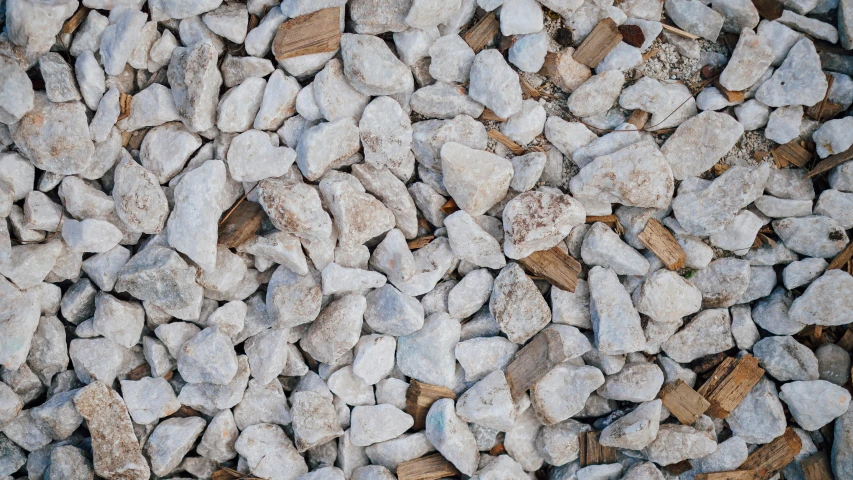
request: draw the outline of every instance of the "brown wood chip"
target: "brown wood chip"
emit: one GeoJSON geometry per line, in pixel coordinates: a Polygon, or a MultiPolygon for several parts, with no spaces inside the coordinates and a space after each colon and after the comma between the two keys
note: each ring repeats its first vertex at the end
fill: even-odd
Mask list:
{"type": "Polygon", "coordinates": [[[775,159],[783,162],[783,167],[788,165],[784,163],[795,165],[799,167],[805,167],[812,158],[812,153],[807,150],[799,143],[797,139],[795,139],[785,144],[772,149],[771,151],[775,159]]]}
{"type": "Polygon", "coordinates": [[[641,28],[637,25],[619,25],[618,30],[623,37],[622,41],[633,47],[640,48],[645,41],[645,36],[641,28]]]}
{"type": "Polygon", "coordinates": [[[719,365],[708,380],[698,389],[698,393],[710,402],[711,406],[707,411],[708,415],[716,418],[725,419],[737,405],[739,405],[761,378],[765,372],[758,364],[758,360],[749,354],[739,359],[728,357],[719,365]]]}
{"type": "Polygon", "coordinates": [[[279,26],[272,45],[273,54],[277,60],[281,60],[304,55],[336,51],[340,46],[341,34],[340,29],[341,9],[337,7],[324,9],[286,21],[279,26]]]}
{"type": "Polygon", "coordinates": [[[843,152],[829,156],[817,164],[814,169],[807,174],[804,178],[810,178],[830,170],[833,168],[853,159],[853,147],[851,147],[843,152]]]}
{"type": "Polygon", "coordinates": [[[800,451],[802,447],[802,442],[800,438],[793,429],[787,428],[783,435],[764,445],[751,453],[746,460],[739,468],[741,470],[752,470],[754,480],[767,480],[772,477],[774,473],[789,464],[800,451]]]}
{"type": "Polygon", "coordinates": [[[632,111],[631,115],[628,117],[627,122],[637,127],[638,130],[642,130],[648,121],[651,113],[638,109],[632,111]]]}
{"type": "Polygon", "coordinates": [[[567,357],[563,348],[563,341],[558,332],[552,329],[544,329],[534,336],[532,340],[515,354],[514,360],[505,368],[507,382],[513,399],[519,399],[531,386],[545,375],[556,365],[565,361],[567,357]]]}
{"type": "Polygon", "coordinates": [[[488,136],[507,147],[515,155],[523,155],[526,151],[526,149],[518,144],[502,133],[496,129],[488,130],[488,136]]]}
{"type": "Polygon", "coordinates": [[[131,110],[132,96],[125,93],[120,93],[119,104],[120,102],[120,113],[116,121],[120,121],[130,116],[131,110]]]}
{"type": "Polygon", "coordinates": [[[667,268],[671,270],[676,270],[684,267],[684,263],[686,258],[686,254],[670,231],[663,226],[657,219],[651,218],[642,232],[638,235],[638,239],[665,264],[667,268]]]}
{"type": "Polygon", "coordinates": [[[218,232],[218,244],[231,248],[235,248],[245,243],[253,237],[262,223],[265,214],[261,206],[254,202],[244,200],[226,214],[227,218],[220,222],[218,232]]]}
{"type": "Polygon", "coordinates": [[[691,425],[710,407],[710,403],[703,397],[680,379],[677,380],[665,386],[660,393],[660,398],[662,402],[681,423],[687,425],[691,425]]]}
{"type": "Polygon", "coordinates": [[[616,462],[616,448],[603,446],[599,442],[601,432],[597,431],[588,431],[581,434],[579,439],[580,451],[579,458],[581,467],[585,467],[591,465],[608,464],[616,462]]]}
{"type": "Polygon", "coordinates": [[[397,468],[397,478],[400,480],[434,480],[459,475],[459,471],[439,453],[435,453],[427,456],[405,462],[400,463],[397,468]]]}
{"type": "Polygon", "coordinates": [[[591,68],[596,68],[601,62],[622,40],[622,35],[619,31],[615,21],[608,17],[600,21],[576,50],[573,55],[574,60],[591,68]]]}
{"type": "Polygon", "coordinates": [[[416,238],[407,242],[407,244],[410,250],[416,250],[422,248],[427,245],[433,240],[435,239],[435,235],[428,235],[422,237],[416,238]]]}
{"type": "Polygon", "coordinates": [[[538,251],[522,259],[517,262],[527,271],[545,279],[554,286],[566,291],[574,292],[577,284],[578,275],[581,270],[581,264],[575,259],[555,246],[548,250],[538,251]]]}
{"type": "Polygon", "coordinates": [[[745,97],[744,92],[740,91],[733,91],[729,90],[722,86],[719,82],[719,77],[712,82],[716,88],[726,97],[728,101],[733,103],[738,102],[744,101],[745,97]]]}
{"type": "Polygon", "coordinates": [[[449,215],[459,210],[459,208],[454,199],[451,198],[440,207],[440,210],[447,215],[449,215]]]}
{"type": "Polygon", "coordinates": [[[491,110],[487,108],[484,108],[483,112],[479,118],[479,120],[483,121],[487,121],[506,122],[506,119],[498,116],[491,110]]]}
{"type": "Polygon", "coordinates": [[[835,77],[828,72],[824,72],[828,85],[823,99],[815,105],[808,107],[806,107],[804,111],[805,115],[814,120],[820,121],[824,118],[830,118],[836,114],[831,114],[828,99],[835,77]]]}
{"type": "Polygon", "coordinates": [[[434,402],[442,398],[450,398],[455,400],[456,396],[454,392],[446,387],[428,384],[412,379],[406,393],[406,412],[413,417],[414,421],[412,428],[413,431],[423,430],[425,426],[425,419],[429,409],[434,402]]]}
{"type": "Polygon", "coordinates": [[[69,19],[65,21],[59,33],[60,35],[69,34],[75,32],[76,30],[88,16],[90,8],[81,5],[69,19]]]}
{"type": "Polygon", "coordinates": [[[829,458],[825,451],[821,451],[799,462],[806,480],[832,480],[834,479],[829,458]]]}
{"type": "Polygon", "coordinates": [[[535,100],[539,100],[540,96],[540,92],[529,83],[523,76],[519,76],[520,85],[522,89],[523,94],[535,100]]]}
{"type": "Polygon", "coordinates": [[[841,269],[845,268],[848,263],[853,257],[853,241],[851,241],[830,263],[826,270],[841,269]]]}
{"type": "Polygon", "coordinates": [[[463,35],[463,40],[477,53],[483,49],[499,32],[500,24],[494,12],[490,12],[479,20],[476,24],[463,35]]]}
{"type": "Polygon", "coordinates": [[[755,6],[762,18],[769,20],[775,20],[781,17],[785,7],[777,0],[752,0],[753,5],[755,6]]]}
{"type": "Polygon", "coordinates": [[[692,469],[692,465],[689,460],[685,460],[680,462],[663,467],[669,474],[675,476],[688,471],[692,469]]]}

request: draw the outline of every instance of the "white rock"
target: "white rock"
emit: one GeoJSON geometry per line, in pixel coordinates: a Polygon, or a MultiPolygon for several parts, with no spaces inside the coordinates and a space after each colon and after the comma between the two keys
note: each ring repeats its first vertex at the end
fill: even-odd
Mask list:
{"type": "Polygon", "coordinates": [[[805,38],[796,42],[789,52],[781,66],[777,69],[769,80],[763,83],[756,93],[756,99],[769,106],[778,107],[789,105],[800,105],[811,106],[821,101],[826,92],[828,85],[826,78],[821,69],[821,64],[812,42],[805,38]]]}
{"type": "Polygon", "coordinates": [[[698,35],[710,41],[716,41],[723,26],[724,20],[723,16],[716,11],[705,5],[700,0],[667,0],[665,3],[666,12],[677,26],[692,34],[698,35]]]}
{"type": "Polygon", "coordinates": [[[484,105],[501,118],[508,118],[518,112],[522,107],[521,89],[518,75],[506,62],[498,50],[492,49],[486,49],[476,55],[470,73],[469,95],[476,101],[484,105]]]}
{"type": "Polygon", "coordinates": [[[851,398],[850,393],[841,387],[824,380],[815,380],[811,381],[797,381],[788,383],[781,386],[781,392],[779,398],[786,403],[795,421],[805,430],[814,431],[819,429],[847,411],[851,398]]]}
{"type": "Polygon", "coordinates": [[[343,71],[353,88],[365,95],[375,96],[384,95],[392,95],[412,88],[413,80],[409,68],[394,55],[382,39],[369,35],[345,34],[341,38],[341,50],[343,62],[343,71]]]}
{"type": "Polygon", "coordinates": [[[676,131],[662,146],[661,151],[669,163],[675,179],[679,180],[698,175],[712,167],[716,163],[735,145],[743,133],[744,127],[729,115],[713,112],[704,112],[681,124],[676,131]]]}
{"type": "Polygon", "coordinates": [[[611,355],[623,354],[642,350],[645,346],[645,337],[642,331],[639,314],[633,305],[627,291],[620,284],[616,274],[613,270],[600,267],[594,267],[590,270],[589,277],[591,319],[594,328],[597,348],[602,354],[611,355]]]}
{"type": "Polygon", "coordinates": [[[454,410],[453,400],[444,398],[437,401],[431,406],[426,418],[426,435],[429,440],[443,456],[449,460],[461,472],[467,475],[472,475],[477,468],[479,456],[476,446],[476,440],[465,422],[458,417],[454,410]]]}

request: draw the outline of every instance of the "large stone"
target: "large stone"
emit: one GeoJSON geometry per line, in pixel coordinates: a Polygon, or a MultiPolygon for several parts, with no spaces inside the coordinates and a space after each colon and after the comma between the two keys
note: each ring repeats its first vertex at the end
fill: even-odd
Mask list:
{"type": "Polygon", "coordinates": [[[740,138],[744,130],[743,125],[727,114],[706,111],[682,123],[663,145],[661,150],[670,166],[675,180],[682,180],[689,177],[697,176],[709,169],[728,153],[740,138]]]}
{"type": "Polygon", "coordinates": [[[580,117],[587,117],[603,113],[609,110],[620,96],[625,79],[623,72],[616,70],[610,70],[591,77],[581,85],[573,91],[568,101],[568,106],[573,115],[580,117]]]}
{"type": "Polygon", "coordinates": [[[513,175],[513,168],[510,162],[491,153],[470,148],[464,145],[453,142],[448,142],[441,148],[442,168],[445,186],[460,208],[472,215],[481,215],[501,200],[506,194],[513,175]]]}
{"type": "Polygon", "coordinates": [[[426,319],[422,328],[414,333],[399,337],[396,352],[397,366],[401,372],[410,377],[426,383],[453,388],[456,384],[456,370],[455,347],[459,341],[461,328],[458,321],[452,318],[447,313],[435,313],[426,319]]]}
{"type": "Polygon", "coordinates": [[[359,340],[366,304],[365,298],[359,295],[350,294],[343,297],[327,306],[320,314],[303,337],[300,343],[303,349],[319,362],[332,363],[353,347],[359,340]]]}
{"type": "Polygon", "coordinates": [[[632,304],[630,296],[621,284],[616,274],[612,269],[596,266],[590,270],[588,279],[590,291],[590,306],[592,322],[595,334],[596,345],[600,353],[608,355],[618,355],[643,350],[645,346],[645,336],[642,330],[639,314],[632,304]]]}
{"type": "Polygon", "coordinates": [[[741,91],[750,87],[758,81],[776,57],[768,41],[753,32],[750,27],[742,29],[740,37],[730,60],[720,76],[720,84],[727,89],[733,91],[741,91]]]}
{"type": "Polygon", "coordinates": [[[497,276],[489,303],[489,310],[495,318],[498,324],[511,341],[521,344],[527,341],[542,329],[550,320],[551,315],[547,303],[533,283],[518,264],[512,262],[497,276]]]}
{"type": "Polygon", "coordinates": [[[32,83],[24,70],[14,62],[4,56],[0,61],[0,89],[4,92],[0,96],[0,121],[7,124],[14,124],[34,107],[34,95],[32,83]]]}
{"type": "Polygon", "coordinates": [[[815,431],[847,412],[851,397],[850,393],[844,388],[824,380],[814,380],[812,381],[795,381],[782,385],[779,398],[786,403],[794,419],[804,430],[815,431]]]}
{"type": "Polygon", "coordinates": [[[72,175],[84,171],[90,164],[95,148],[88,131],[84,105],[77,101],[62,103],[52,103],[45,94],[40,93],[35,96],[33,108],[24,115],[16,125],[12,133],[12,138],[19,151],[32,162],[36,168],[59,174],[72,175]]]}
{"type": "Polygon", "coordinates": [[[633,450],[641,450],[657,438],[662,406],[660,400],[654,400],[639,405],[636,409],[607,426],[602,432],[599,440],[602,445],[633,450]]]}
{"type": "Polygon", "coordinates": [[[203,418],[191,416],[183,418],[170,418],[159,423],[148,438],[145,449],[151,464],[151,469],[154,474],[160,476],[167,475],[179,466],[184,457],[193,446],[194,442],[206,427],[206,422],[203,418]]]}
{"type": "Polygon", "coordinates": [[[115,169],[114,176],[114,186],[112,192],[116,207],[116,213],[130,231],[152,234],[159,233],[164,228],[169,212],[169,207],[166,196],[154,174],[125,155],[115,169]]]}
{"type": "Polygon", "coordinates": [[[687,363],[704,356],[719,353],[734,347],[735,343],[731,333],[731,319],[727,309],[708,309],[699,313],[683,328],[662,344],[663,351],[672,359],[681,363],[687,363]]]}
{"type": "Polygon", "coordinates": [[[605,383],[605,379],[601,371],[592,366],[579,366],[563,363],[556,366],[534,384],[530,390],[530,399],[537,418],[546,425],[554,425],[576,415],[582,411],[591,394],[605,383]],[[564,389],[568,385],[572,385],[571,389],[564,389]]]}
{"type": "Polygon", "coordinates": [[[845,304],[850,300],[850,293],[853,289],[853,277],[841,270],[829,270],[810,284],[803,294],[792,303],[788,313],[789,317],[793,320],[807,325],[812,324],[828,326],[843,325],[853,322],[850,316],[851,308],[845,304]]]}
{"type": "Polygon", "coordinates": [[[175,207],[170,216],[167,227],[169,243],[172,247],[186,255],[206,271],[214,271],[216,264],[216,245],[218,237],[218,224],[220,212],[217,207],[219,195],[224,186],[226,178],[225,166],[222,161],[212,160],[186,174],[175,189],[175,207]]]}
{"type": "Polygon", "coordinates": [[[667,0],[665,3],[666,12],[677,26],[692,34],[697,35],[713,42],[717,39],[723,26],[724,20],[723,16],[716,11],[705,5],[700,0],[667,0]]]}
{"type": "Polygon", "coordinates": [[[370,35],[345,34],[341,38],[341,51],[344,68],[344,73],[352,86],[362,94],[371,96],[392,95],[408,90],[412,91],[414,81],[409,68],[396,57],[381,38],[370,35]]]}
{"type": "Polygon", "coordinates": [[[301,475],[308,472],[308,466],[291,441],[279,426],[271,424],[257,424],[249,427],[240,433],[234,447],[241,457],[246,459],[247,468],[256,475],[273,480],[294,480],[301,475]]]}
{"type": "Polygon", "coordinates": [[[222,84],[222,76],[217,65],[218,56],[215,47],[209,42],[200,42],[190,47],[177,47],[173,53],[168,69],[168,78],[177,111],[190,131],[197,132],[204,131],[214,126],[216,118],[216,109],[219,99],[219,91],[222,84]]]}
{"type": "Polygon", "coordinates": [[[820,215],[814,215],[805,217],[795,217],[772,221],[772,225],[775,232],[788,248],[798,253],[811,257],[832,258],[842,251],[848,242],[848,238],[842,226],[832,218],[820,215]]]}
{"type": "Polygon", "coordinates": [[[804,37],[793,46],[782,64],[768,81],[764,82],[755,94],[755,98],[765,104],[772,107],[779,107],[789,105],[800,105],[811,106],[821,101],[826,93],[828,86],[825,74],[821,71],[821,62],[813,43],[804,37]]]}
{"type": "Polygon", "coordinates": [[[504,251],[507,257],[514,259],[524,258],[536,251],[549,249],[565,238],[574,227],[584,223],[586,213],[582,204],[570,196],[538,191],[522,193],[508,202],[502,213],[504,233],[504,251]]]}
{"type": "Polygon", "coordinates": [[[472,475],[477,468],[479,457],[474,436],[469,429],[467,424],[457,416],[452,399],[445,398],[435,402],[430,408],[425,421],[426,427],[426,435],[429,440],[443,456],[449,460],[461,472],[467,475],[472,475]]]}

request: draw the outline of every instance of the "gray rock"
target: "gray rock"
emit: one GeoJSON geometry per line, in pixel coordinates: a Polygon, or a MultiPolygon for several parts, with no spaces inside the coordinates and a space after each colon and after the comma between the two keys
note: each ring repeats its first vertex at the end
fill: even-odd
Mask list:
{"type": "MultiPolygon", "coordinates": [[[[333,405],[330,397],[326,397],[318,393],[306,391],[292,393],[291,400],[292,405],[291,411],[296,449],[301,452],[343,435],[343,431],[338,423],[333,405]]],[[[238,439],[237,451],[242,454],[238,439]]]]}
{"type": "Polygon", "coordinates": [[[344,67],[343,71],[353,88],[365,95],[375,96],[384,95],[391,95],[412,89],[414,81],[408,67],[400,61],[380,38],[369,35],[343,34],[341,38],[341,50],[344,67]]]}
{"type": "Polygon", "coordinates": [[[622,370],[617,373],[607,376],[603,385],[597,389],[597,394],[606,399],[636,402],[647,402],[654,399],[664,380],[662,370],[654,363],[628,363],[622,370]]]}
{"type": "Polygon", "coordinates": [[[619,70],[611,70],[594,75],[573,91],[568,102],[569,109],[577,117],[587,117],[603,113],[610,109],[619,97],[625,80],[624,75],[619,70]]]}
{"type": "Polygon", "coordinates": [[[476,446],[476,440],[465,422],[458,417],[454,410],[453,399],[441,399],[432,404],[426,419],[426,436],[439,452],[463,473],[471,476],[477,468],[479,456],[476,446]]]}
{"type": "Polygon", "coordinates": [[[779,398],[786,403],[795,421],[804,429],[808,431],[815,431],[842,415],[847,411],[851,399],[850,394],[846,389],[824,380],[814,380],[812,381],[795,381],[782,385],[779,398]]]}
{"type": "Polygon", "coordinates": [[[184,379],[191,383],[211,383],[219,385],[225,385],[232,381],[238,370],[238,362],[230,338],[219,331],[217,327],[210,327],[203,330],[198,334],[183,344],[177,357],[178,363],[178,369],[184,379]]]}
{"type": "MultiPolygon", "coordinates": [[[[249,427],[241,433],[235,444],[235,449],[246,461],[248,467],[251,471],[260,476],[278,480],[294,480],[301,475],[308,472],[308,466],[291,441],[279,426],[270,424],[257,424],[249,427]]],[[[303,392],[294,395],[312,395],[303,392]]],[[[297,435],[297,445],[300,440],[297,435]]]]}
{"type": "Polygon", "coordinates": [[[697,0],[667,0],[665,3],[666,12],[677,26],[689,32],[704,38],[710,41],[715,41],[719,34],[724,24],[724,19],[721,14],[697,0]]]}
{"type": "Polygon", "coordinates": [[[619,282],[616,273],[612,270],[596,266],[590,270],[588,278],[590,293],[590,307],[592,323],[595,332],[596,346],[601,353],[608,355],[618,355],[642,350],[645,346],[645,339],[640,322],[639,314],[631,302],[629,294],[619,282]]]}
{"type": "Polygon", "coordinates": [[[804,293],[792,303],[789,313],[792,320],[806,324],[813,324],[830,326],[848,323],[846,304],[847,298],[847,291],[853,287],[853,277],[840,270],[829,270],[810,284],[804,293]]]}
{"type": "Polygon", "coordinates": [[[717,447],[716,441],[710,438],[704,433],[690,426],[677,424],[666,424],[660,426],[657,438],[642,451],[649,460],[660,465],[668,465],[688,459],[699,458],[713,453],[717,447]]]}
{"type": "Polygon", "coordinates": [[[397,343],[396,359],[398,368],[406,375],[423,382],[453,388],[456,384],[456,363],[454,350],[459,341],[460,329],[459,322],[444,313],[436,313],[426,319],[421,329],[411,334],[399,337],[397,343]]]}
{"type": "Polygon", "coordinates": [[[584,263],[588,265],[596,265],[611,269],[620,275],[645,275],[649,269],[649,261],[630,246],[623,242],[619,236],[604,223],[597,222],[590,228],[583,241],[581,252],[584,263]]]}
{"type": "Polygon", "coordinates": [[[818,362],[820,379],[828,381],[841,386],[849,380],[851,371],[850,367],[851,363],[851,358],[847,351],[835,344],[827,343],[818,348],[815,352],[818,362]]]}
{"type": "Polygon", "coordinates": [[[681,363],[687,363],[704,356],[722,352],[735,346],[735,342],[732,336],[730,315],[727,309],[709,309],[699,313],[686,326],[663,343],[662,348],[665,353],[674,360],[681,363]]]}
{"type": "Polygon", "coordinates": [[[79,102],[53,103],[43,94],[37,94],[32,109],[20,118],[12,135],[12,138],[20,152],[34,164],[37,168],[51,172],[69,175],[79,173],[87,168],[94,153],[94,147],[88,131],[84,105],[79,102]]]}
{"type": "MultiPolygon", "coordinates": [[[[291,417],[281,384],[277,381],[272,381],[264,386],[254,379],[251,379],[241,401],[234,409],[234,420],[237,428],[244,430],[252,425],[267,423],[285,425],[291,423],[291,417]]],[[[226,432],[227,438],[231,438],[231,431],[230,426],[226,432]]]]}
{"type": "Polygon", "coordinates": [[[496,279],[489,304],[489,309],[503,332],[507,334],[508,338],[515,343],[524,343],[544,327],[549,321],[551,316],[546,302],[532,281],[524,273],[518,264],[512,263],[503,269],[496,279]]]}
{"type": "Polygon", "coordinates": [[[359,134],[358,129],[354,122],[346,118],[342,118],[331,122],[319,124],[306,130],[299,142],[296,150],[297,154],[297,163],[302,174],[308,179],[314,181],[319,180],[327,170],[337,162],[350,157],[359,150],[359,134]]]}
{"type": "Polygon", "coordinates": [[[798,41],[791,49],[781,66],[777,69],[769,80],[763,83],[756,93],[756,99],[771,107],[779,107],[789,105],[799,105],[812,106],[823,99],[817,96],[825,95],[828,85],[825,76],[821,70],[821,64],[812,42],[805,38],[798,41]]]}
{"type": "Polygon", "coordinates": [[[197,452],[204,457],[217,462],[224,462],[233,458],[237,455],[234,445],[239,435],[233,415],[230,409],[224,409],[215,415],[208,424],[199,444],[196,448],[197,452]]]}
{"type": "Polygon", "coordinates": [[[521,89],[517,73],[512,70],[498,51],[494,49],[486,49],[477,54],[470,71],[469,95],[476,101],[491,109],[497,115],[502,118],[508,118],[522,109],[521,89]]]}
{"type": "Polygon", "coordinates": [[[789,336],[781,336],[777,337],[767,337],[754,344],[753,351],[760,364],[767,372],[771,376],[780,381],[797,380],[817,380],[819,376],[817,358],[809,349],[789,336]]]}
{"type": "Polygon", "coordinates": [[[191,417],[182,418],[171,418],[160,422],[148,438],[145,449],[151,464],[152,472],[158,475],[166,475],[175,469],[181,462],[186,454],[192,447],[195,441],[205,428],[206,422],[201,417],[191,417]]]}
{"type": "Polygon", "coordinates": [[[367,302],[363,296],[349,294],[328,305],[320,314],[300,341],[301,347],[316,360],[326,363],[332,363],[353,347],[359,339],[367,302]]]}
{"type": "Polygon", "coordinates": [[[853,471],[853,463],[851,463],[850,446],[853,445],[853,413],[853,409],[849,409],[836,421],[834,431],[834,440],[831,452],[831,457],[834,475],[842,478],[853,471]]]}
{"type": "Polygon", "coordinates": [[[847,243],[847,236],[840,224],[832,218],[820,215],[815,215],[804,217],[796,217],[776,220],[772,223],[774,230],[787,247],[796,252],[807,256],[828,258],[833,257],[839,253],[847,243]]]}
{"type": "Polygon", "coordinates": [[[169,207],[166,197],[155,175],[144,167],[128,158],[124,157],[115,169],[112,194],[115,201],[117,215],[131,231],[153,234],[158,233],[164,228],[169,211],[169,207]]]}
{"type": "Polygon", "coordinates": [[[208,42],[200,42],[189,48],[179,47],[175,49],[168,70],[168,77],[177,110],[190,131],[197,132],[206,130],[215,125],[216,109],[219,97],[219,89],[222,83],[222,76],[217,67],[217,54],[214,46],[208,42]]]}
{"type": "Polygon", "coordinates": [[[569,196],[537,191],[523,193],[509,201],[503,211],[504,243],[504,252],[506,256],[515,259],[524,258],[535,251],[549,249],[561,241],[574,227],[583,223],[585,212],[582,204],[569,196]]]}
{"type": "Polygon", "coordinates": [[[367,446],[377,443],[397,438],[412,426],[414,421],[411,416],[391,405],[384,404],[373,406],[358,406],[352,409],[352,425],[350,431],[352,444],[358,446],[367,446]]]}
{"type": "Polygon", "coordinates": [[[737,142],[743,133],[743,126],[729,115],[713,112],[703,112],[681,124],[676,131],[662,146],[661,151],[670,165],[675,180],[682,180],[688,177],[696,176],[709,169],[723,157],[737,142]]]}
{"type": "Polygon", "coordinates": [[[547,425],[554,425],[576,415],[582,411],[590,395],[605,382],[604,376],[597,368],[590,366],[578,366],[563,362],[552,369],[532,386],[530,392],[530,398],[538,420],[547,425]],[[570,392],[562,391],[560,386],[569,385],[574,385],[570,392]]]}

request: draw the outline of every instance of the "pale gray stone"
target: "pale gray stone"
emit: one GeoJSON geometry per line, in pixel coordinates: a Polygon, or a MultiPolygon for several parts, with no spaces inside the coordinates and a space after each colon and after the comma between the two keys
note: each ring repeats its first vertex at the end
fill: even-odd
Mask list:
{"type": "Polygon", "coordinates": [[[641,327],[639,314],[632,304],[628,293],[620,283],[615,272],[610,269],[597,266],[590,270],[588,278],[590,293],[590,302],[591,318],[594,329],[597,349],[602,353],[608,355],[618,355],[642,350],[645,346],[645,338],[641,327]]]}
{"type": "Polygon", "coordinates": [[[721,14],[707,6],[698,0],[667,0],[665,3],[666,12],[676,25],[690,33],[692,33],[712,42],[716,40],[724,24],[724,18],[721,14]]]}
{"type": "Polygon", "coordinates": [[[590,395],[605,383],[605,378],[599,369],[591,366],[578,366],[567,363],[557,365],[538,381],[534,383],[530,390],[530,399],[538,419],[546,425],[554,425],[578,414],[584,407],[590,395]],[[564,385],[574,386],[568,391],[562,389],[564,385]]]}
{"type": "Polygon", "coordinates": [[[729,115],[715,112],[703,112],[681,124],[676,131],[660,149],[672,169],[674,179],[682,180],[688,177],[696,176],[709,169],[723,157],[737,142],[743,133],[743,126],[729,115]]]}
{"type": "Polygon", "coordinates": [[[421,329],[411,334],[399,337],[397,343],[396,359],[398,368],[406,375],[423,382],[453,388],[456,383],[456,362],[454,350],[459,341],[460,329],[459,322],[444,313],[436,313],[426,319],[421,329]]]}
{"type": "Polygon", "coordinates": [[[521,89],[518,76],[506,62],[501,54],[496,49],[486,49],[477,54],[470,71],[469,95],[476,101],[491,109],[497,115],[502,118],[508,118],[518,112],[522,107],[521,89]]]}
{"type": "Polygon", "coordinates": [[[828,86],[825,76],[821,70],[821,64],[812,42],[804,38],[794,44],[781,66],[776,70],[771,78],[760,87],[756,93],[756,99],[771,107],[779,107],[789,105],[800,105],[811,106],[822,100],[828,86]]]}
{"type": "MultiPolygon", "coordinates": [[[[308,466],[292,442],[279,426],[271,424],[257,424],[249,427],[240,433],[234,447],[241,456],[246,459],[247,466],[254,474],[276,480],[294,480],[301,475],[308,472],[308,466]]],[[[311,393],[300,393],[295,395],[311,395],[311,393]]],[[[297,436],[297,446],[299,443],[299,436],[297,436]]]]}
{"type": "Polygon", "coordinates": [[[782,385],[779,398],[786,403],[794,419],[804,430],[815,431],[847,412],[851,398],[850,394],[846,389],[824,380],[813,380],[811,381],[795,381],[782,385]]]}
{"type": "Polygon", "coordinates": [[[441,399],[432,404],[426,419],[426,436],[439,452],[463,473],[471,476],[477,468],[479,456],[476,446],[476,440],[465,422],[458,417],[454,410],[454,404],[452,399],[441,399]]]}
{"type": "MultiPolygon", "coordinates": [[[[331,397],[327,397],[311,391],[300,391],[292,394],[291,399],[291,411],[295,445],[298,451],[303,452],[311,448],[343,435],[343,431],[337,419],[331,397]]],[[[241,448],[238,444],[237,449],[239,453],[241,448]]]]}

